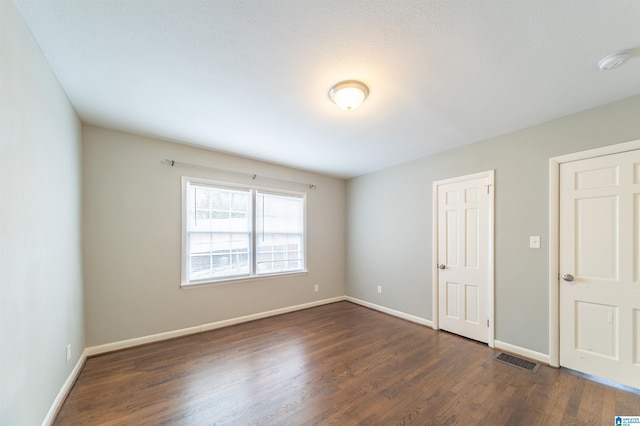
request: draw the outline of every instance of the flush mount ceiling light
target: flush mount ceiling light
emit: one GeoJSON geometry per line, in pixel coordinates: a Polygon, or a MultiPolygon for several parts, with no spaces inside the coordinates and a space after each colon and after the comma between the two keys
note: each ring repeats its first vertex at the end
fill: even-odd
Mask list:
{"type": "Polygon", "coordinates": [[[362,82],[354,80],[346,80],[348,81],[343,81],[336,84],[329,90],[329,98],[340,108],[347,111],[351,111],[359,107],[367,97],[369,93],[368,87],[362,82]]]}
{"type": "Polygon", "coordinates": [[[621,66],[629,59],[631,51],[629,50],[624,50],[609,55],[605,57],[598,62],[598,66],[601,71],[605,71],[615,69],[621,66]]]}

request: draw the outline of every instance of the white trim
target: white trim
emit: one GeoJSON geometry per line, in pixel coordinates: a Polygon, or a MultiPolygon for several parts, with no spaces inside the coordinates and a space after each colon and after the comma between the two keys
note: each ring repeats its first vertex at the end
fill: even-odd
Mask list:
{"type": "Polygon", "coordinates": [[[554,161],[554,159],[549,159],[549,232],[548,236],[549,242],[549,265],[548,269],[549,299],[549,365],[555,367],[559,367],[559,352],[560,344],[559,321],[559,280],[558,282],[559,267],[559,163],[554,161]]]}
{"type": "Polygon", "coordinates": [[[495,189],[495,169],[482,172],[441,180],[433,182],[432,203],[432,302],[433,329],[439,329],[439,309],[438,305],[439,299],[438,290],[439,292],[438,261],[438,186],[446,184],[484,178],[486,178],[489,186],[489,194],[488,211],[489,219],[488,242],[489,246],[488,255],[488,269],[487,314],[489,322],[487,341],[488,346],[493,348],[495,344],[495,263],[494,255],[495,247],[495,189]]]}
{"type": "Polygon", "coordinates": [[[534,360],[538,361],[542,363],[549,364],[549,355],[521,347],[497,340],[495,340],[495,349],[502,350],[534,360]]]}
{"type": "MultiPolygon", "coordinates": [[[[493,176],[495,170],[491,169],[493,170],[488,170],[483,172],[479,172],[471,174],[449,178],[444,179],[433,182],[439,185],[449,184],[451,183],[462,182],[470,180],[479,179],[491,176],[493,176]]],[[[490,180],[490,184],[493,184],[493,178],[491,177],[490,180]]]]}
{"type": "Polygon", "coordinates": [[[42,422],[42,426],[54,424],[53,423],[58,412],[72,388],[86,361],[87,357],[87,350],[85,349],[82,353],[73,369],[60,389],[49,410],[42,422]]]}
{"type": "Polygon", "coordinates": [[[248,315],[215,322],[171,331],[141,337],[110,343],[86,348],[85,352],[87,356],[91,356],[155,342],[211,330],[251,321],[296,311],[345,300],[345,296],[330,298],[298,305],[248,315]]]}
{"type": "Polygon", "coordinates": [[[395,317],[415,323],[433,328],[433,322],[429,320],[389,308],[349,296],[345,296],[344,300],[390,315],[395,317]]]}
{"type": "Polygon", "coordinates": [[[550,158],[549,163],[549,263],[548,267],[549,275],[549,366],[560,367],[560,330],[559,307],[560,303],[558,273],[559,275],[559,231],[560,165],[564,163],[636,150],[640,150],[640,139],[627,142],[559,156],[550,158]]]}
{"type": "Polygon", "coordinates": [[[488,190],[490,198],[488,207],[490,219],[489,218],[488,242],[489,246],[488,255],[488,291],[487,295],[488,303],[488,318],[489,322],[488,339],[488,347],[495,348],[495,257],[495,170],[490,170],[487,177],[489,186],[488,190]]]}
{"type": "Polygon", "coordinates": [[[308,270],[298,271],[257,275],[251,276],[244,276],[232,278],[227,278],[215,281],[207,280],[199,281],[195,281],[188,284],[181,283],[180,288],[184,290],[188,290],[205,286],[218,286],[241,283],[248,282],[252,282],[277,278],[280,279],[296,276],[306,276],[309,272],[308,270]]]}
{"type": "Polygon", "coordinates": [[[608,155],[637,150],[640,150],[640,139],[637,140],[601,147],[584,151],[576,152],[554,157],[552,159],[559,163],[563,163],[608,155]]]}
{"type": "Polygon", "coordinates": [[[439,330],[439,305],[438,292],[439,278],[437,265],[438,265],[438,197],[438,182],[433,182],[432,187],[432,321],[434,330],[439,330]]]}

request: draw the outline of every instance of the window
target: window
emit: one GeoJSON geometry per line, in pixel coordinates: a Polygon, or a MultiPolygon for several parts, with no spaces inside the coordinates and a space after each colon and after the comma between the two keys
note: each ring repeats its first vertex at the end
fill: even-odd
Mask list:
{"type": "Polygon", "coordinates": [[[266,193],[257,191],[256,196],[256,251],[257,255],[256,270],[258,274],[302,270],[304,266],[304,253],[302,249],[304,241],[304,199],[300,197],[266,193]]]}
{"type": "Polygon", "coordinates": [[[183,207],[183,285],[220,281],[274,274],[280,274],[305,271],[305,195],[262,190],[254,188],[228,187],[197,179],[184,178],[183,207]]]}

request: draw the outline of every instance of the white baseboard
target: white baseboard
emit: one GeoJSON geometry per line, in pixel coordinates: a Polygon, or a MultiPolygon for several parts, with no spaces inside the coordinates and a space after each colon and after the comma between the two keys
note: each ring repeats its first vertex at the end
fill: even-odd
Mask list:
{"type": "Polygon", "coordinates": [[[433,328],[433,322],[429,320],[416,316],[399,311],[379,305],[369,302],[348,296],[344,296],[344,300],[379,311],[402,319],[422,325],[424,325],[433,328]]]}
{"type": "Polygon", "coordinates": [[[87,356],[91,356],[108,352],[160,341],[216,329],[242,323],[287,313],[345,300],[343,295],[338,297],[330,298],[298,305],[263,312],[230,319],[215,322],[151,335],[96,346],[88,347],[85,351],[87,356]]]}
{"type": "Polygon", "coordinates": [[[73,369],[60,389],[49,410],[42,423],[43,426],[48,426],[52,424],[58,411],[74,384],[84,365],[87,358],[87,351],[84,350],[73,369]]]}
{"type": "Polygon", "coordinates": [[[504,342],[495,339],[495,349],[502,350],[531,359],[538,361],[545,364],[549,365],[550,358],[548,354],[545,354],[524,348],[504,342]]]}

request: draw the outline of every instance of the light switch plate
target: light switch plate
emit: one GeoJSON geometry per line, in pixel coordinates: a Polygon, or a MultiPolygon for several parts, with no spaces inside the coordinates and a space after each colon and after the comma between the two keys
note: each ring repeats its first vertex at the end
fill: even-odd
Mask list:
{"type": "Polygon", "coordinates": [[[540,248],[540,236],[530,236],[530,243],[529,247],[532,248],[540,248]]]}

